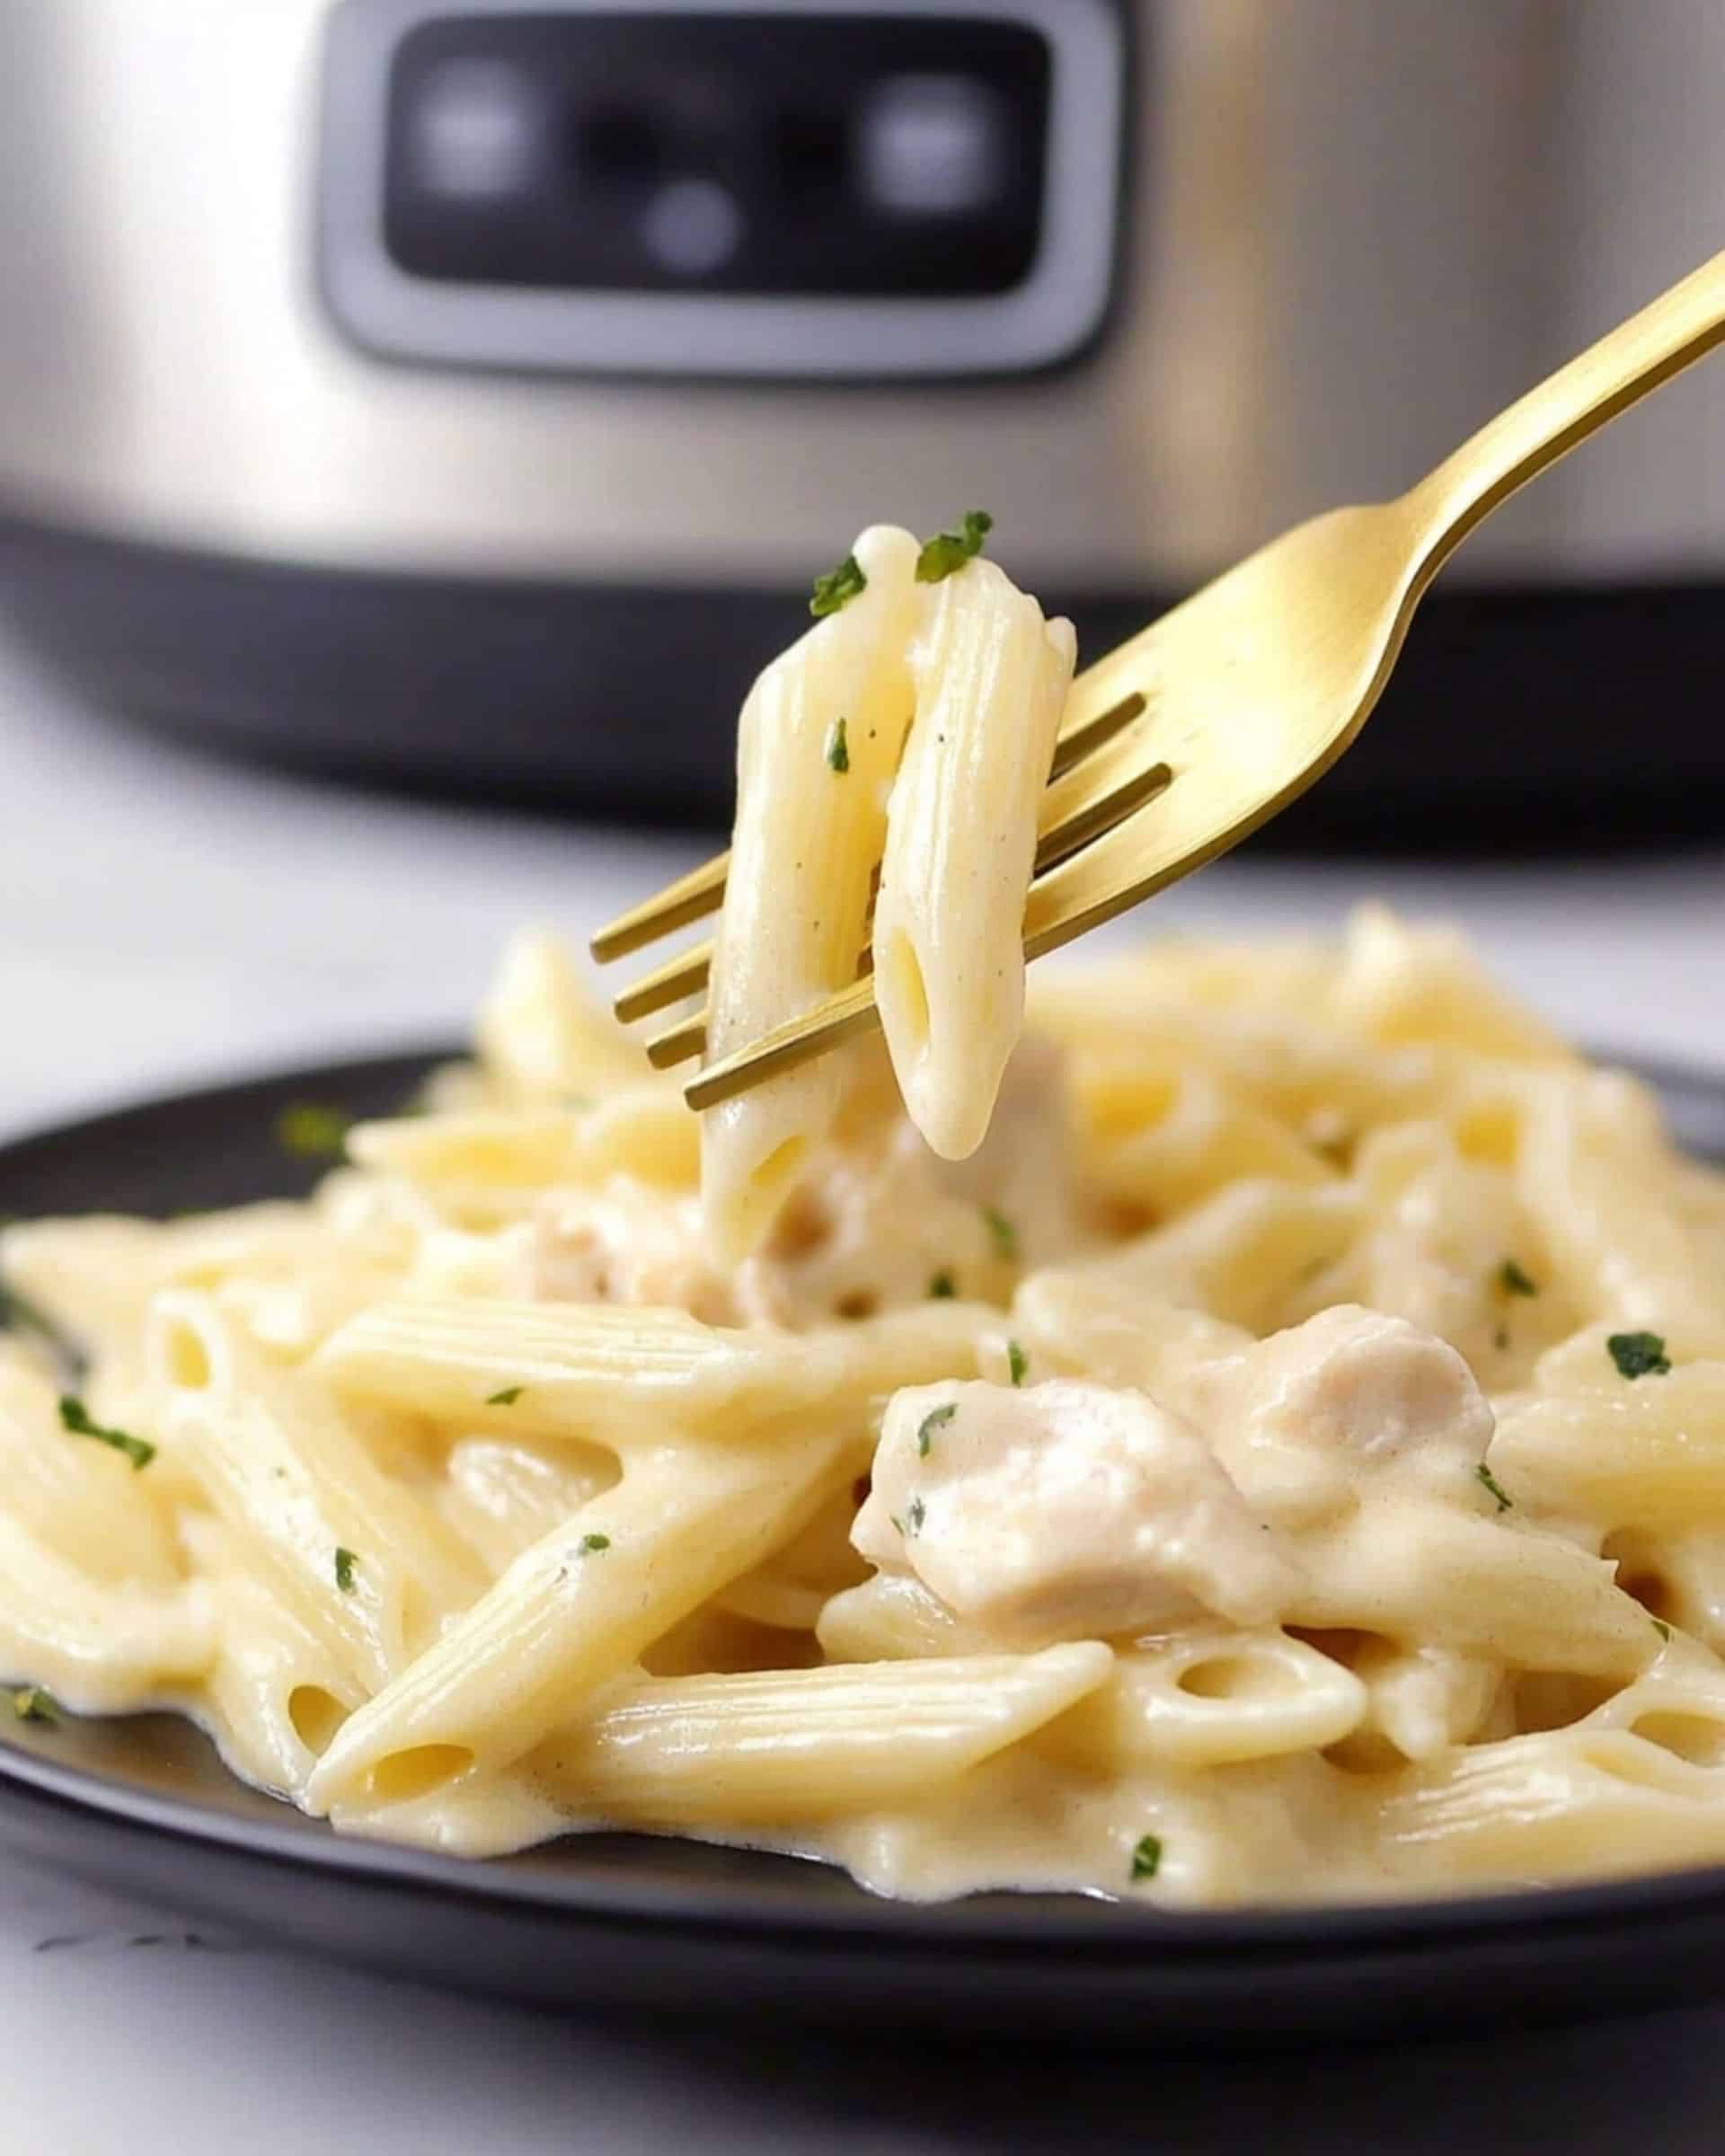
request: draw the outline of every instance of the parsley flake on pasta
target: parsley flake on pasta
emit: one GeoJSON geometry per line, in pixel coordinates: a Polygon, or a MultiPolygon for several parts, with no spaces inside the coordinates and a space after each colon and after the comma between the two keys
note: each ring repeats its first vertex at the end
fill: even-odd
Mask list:
{"type": "Polygon", "coordinates": [[[986,511],[971,511],[964,513],[958,529],[942,531],[924,542],[917,559],[916,573],[919,583],[937,583],[951,576],[981,552],[995,519],[986,511]]]}
{"type": "Polygon", "coordinates": [[[867,588],[868,578],[854,552],[849,554],[833,570],[817,579],[809,602],[809,613],[818,619],[836,614],[867,588]]]}
{"type": "Polygon", "coordinates": [[[64,1395],[58,1403],[61,1426],[68,1433],[97,1441],[128,1458],[135,1471],[146,1468],[155,1456],[155,1445],[120,1429],[98,1424],[91,1417],[83,1401],[74,1395],[64,1395]]]}
{"type": "Polygon", "coordinates": [[[930,1454],[935,1432],[951,1421],[957,1411],[956,1403],[948,1403],[932,1409],[922,1420],[917,1431],[917,1449],[920,1455],[925,1457],[930,1454]]]}
{"type": "Polygon", "coordinates": [[[1511,1508],[1513,1502],[1487,1464],[1481,1462],[1476,1469],[1477,1480],[1494,1499],[1499,1513],[1511,1508]]]}
{"type": "Polygon", "coordinates": [[[1140,1837],[1133,1849],[1130,1864],[1130,1879],[1136,1884],[1154,1878],[1160,1869],[1163,1853],[1163,1844],[1160,1838],[1150,1833],[1140,1837]]]}
{"type": "Polygon", "coordinates": [[[1668,1374],[1672,1367],[1663,1338],[1647,1330],[1610,1335],[1606,1342],[1607,1350],[1618,1373],[1626,1379],[1634,1380],[1649,1374],[1668,1374]]]}

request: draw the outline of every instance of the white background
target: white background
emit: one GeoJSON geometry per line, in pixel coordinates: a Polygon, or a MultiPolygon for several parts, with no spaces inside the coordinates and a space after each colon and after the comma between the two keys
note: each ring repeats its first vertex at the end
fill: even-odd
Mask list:
{"type": "MultiPolygon", "coordinates": [[[[986,2059],[958,2061],[809,2041],[766,2028],[720,2036],[603,2030],[356,1975],[222,1938],[196,1949],[173,1941],[173,1922],[0,1863],[0,2020],[7,2064],[0,2116],[3,2156],[365,2151],[370,2156],[443,2156],[443,2152],[832,2150],[844,2152],[1102,2149],[1464,2151],[1718,2150],[1725,2111],[1725,2013],[1402,2052],[1324,2055],[1292,2063],[1029,2061],[1010,2028],[986,2059]]],[[[560,925],[571,936],[694,858],[690,843],[347,794],[207,760],[76,712],[0,649],[0,1138],[155,1089],[459,1031],[502,936],[524,920],[560,925]]],[[[1368,893],[1464,920],[1504,976],[1562,1024],[1596,1040],[1725,1065],[1725,848],[1674,859],[1483,870],[1223,865],[1154,903],[1155,923],[1238,929],[1332,923],[1368,893]]]]}

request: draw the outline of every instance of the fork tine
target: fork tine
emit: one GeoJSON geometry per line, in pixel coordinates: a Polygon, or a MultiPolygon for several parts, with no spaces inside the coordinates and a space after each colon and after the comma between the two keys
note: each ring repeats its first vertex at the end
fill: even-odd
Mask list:
{"type": "MultiPolygon", "coordinates": [[[[813,1011],[776,1029],[736,1055],[703,1071],[685,1087],[685,1097],[691,1108],[703,1109],[783,1070],[792,1068],[846,1040],[880,1027],[871,974],[823,1000],[813,1011]]],[[[704,1045],[704,1020],[680,1029],[682,1038],[671,1034],[648,1045],[656,1067],[664,1067],[700,1050],[684,1046],[684,1038],[697,1033],[704,1045]]]]}
{"type": "Polygon", "coordinates": [[[1050,782],[1057,780],[1128,726],[1146,711],[1147,700],[1142,693],[1133,692],[1085,719],[1075,720],[1063,717],[1063,730],[1057,735],[1050,768],[1050,782]]]}
{"type": "Polygon", "coordinates": [[[596,961],[604,964],[628,954],[718,909],[722,900],[730,858],[728,850],[668,886],[650,899],[617,917],[592,937],[589,947],[596,961]]]}
{"type": "Polygon", "coordinates": [[[1304,784],[1286,788],[1278,798],[1258,793],[1246,781],[1233,799],[1211,784],[1182,800],[1178,791],[1172,796],[1171,815],[1153,828],[1139,828],[1133,816],[1101,833],[1089,848],[1066,859],[1031,886],[1024,919],[1026,957],[1039,957],[1119,914],[1218,856],[1266,822],[1284,800],[1305,790],[1304,784]]]}
{"type": "Polygon", "coordinates": [[[650,1063],[654,1069],[666,1069],[702,1054],[704,1050],[706,1033],[706,1012],[703,1012],[666,1032],[650,1038],[645,1047],[650,1063]]]}
{"type": "Polygon", "coordinates": [[[615,999],[613,1008],[617,1020],[626,1025],[702,990],[708,979],[713,944],[707,939],[647,974],[615,999]]]}
{"type": "MultiPolygon", "coordinates": [[[[722,901],[730,859],[729,851],[714,857],[602,928],[590,939],[591,956],[602,965],[630,954],[718,909],[722,901]]],[[[1052,783],[1110,740],[1146,710],[1146,697],[1136,691],[1087,717],[1075,720],[1057,738],[1050,772],[1052,783]]],[[[633,1009],[625,1013],[618,998],[618,1016],[626,1020],[644,1015],[700,985],[698,977],[687,988],[659,995],[657,972],[625,994],[633,1009]]],[[[696,955],[690,951],[677,968],[676,977],[681,977],[681,965],[692,965],[696,955]]]]}
{"type": "MultiPolygon", "coordinates": [[[[1041,874],[1166,787],[1172,774],[1165,762],[1140,768],[1137,744],[1115,743],[1099,747],[1079,769],[1048,788],[1046,823],[1036,857],[1035,873],[1041,874]]],[[[709,977],[713,944],[709,939],[694,946],[647,974],[615,999],[613,1009],[620,1023],[632,1023],[702,990],[709,977]]],[[[1105,744],[1125,721],[1094,729],[1091,742],[1105,744]]],[[[866,948],[859,959],[859,968],[867,970],[869,953],[866,948]]]]}
{"type": "MultiPolygon", "coordinates": [[[[1146,708],[1146,698],[1134,693],[1075,729],[1056,752],[1058,767],[1045,798],[1044,827],[1035,865],[1039,873],[1079,847],[1167,782],[1167,766],[1135,769],[1138,748],[1116,739],[1146,708]]],[[[621,956],[711,909],[723,898],[715,880],[729,856],[709,862],[640,908],[612,923],[593,941],[596,958],[621,956]]],[[[710,939],[681,953],[643,976],[614,1000],[618,1021],[630,1024],[701,990],[709,976],[712,948],[710,939]]]]}
{"type": "MultiPolygon", "coordinates": [[[[748,1088],[774,1073],[797,1065],[877,1024],[872,980],[867,970],[854,984],[827,997],[808,1012],[775,1029],[748,1047],[699,1073],[684,1089],[689,1106],[700,1110],[748,1088]]],[[[1053,860],[1067,871],[1088,856],[1086,850],[1136,821],[1140,812],[1171,786],[1173,773],[1168,764],[1159,763],[1142,771],[1128,770],[1110,791],[1096,789],[1101,799],[1078,804],[1074,817],[1048,838],[1061,842],[1053,848],[1053,860]]],[[[647,1043],[648,1056],[656,1068],[668,1068],[705,1051],[705,1010],[647,1043]]],[[[1032,898],[1057,870],[1039,869],[1030,888],[1032,898]]],[[[1027,937],[1027,955],[1036,955],[1027,937]]]]}
{"type": "Polygon", "coordinates": [[[1172,768],[1163,761],[1144,766],[1141,747],[1137,742],[1119,742],[1090,759],[1078,772],[1049,790],[1053,818],[1045,826],[1036,853],[1033,875],[1040,876],[1161,792],[1172,780],[1172,768]]]}

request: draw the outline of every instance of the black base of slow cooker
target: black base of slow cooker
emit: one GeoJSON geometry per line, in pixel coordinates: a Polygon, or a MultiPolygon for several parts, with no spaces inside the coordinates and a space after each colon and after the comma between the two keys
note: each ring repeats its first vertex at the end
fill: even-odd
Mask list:
{"type": "MultiPolygon", "coordinates": [[[[720,826],[730,815],[735,711],[754,673],[807,623],[801,593],[568,584],[290,566],[95,536],[0,516],[0,608],[26,648],[94,704],[216,747],[337,778],[573,813],[720,826]]],[[[1357,749],[1256,843],[1287,847],[1456,852],[1625,844],[1725,830],[1725,730],[1716,720],[1725,667],[1725,592],[1718,584],[1436,594],[1421,609],[1396,676],[1357,749]]],[[[1170,596],[1053,593],[1047,605],[1075,620],[1082,651],[1101,651],[1152,619],[1170,596]]]]}

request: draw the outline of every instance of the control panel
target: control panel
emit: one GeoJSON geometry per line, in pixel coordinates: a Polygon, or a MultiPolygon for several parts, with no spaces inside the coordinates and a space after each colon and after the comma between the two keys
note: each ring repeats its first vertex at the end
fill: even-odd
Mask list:
{"type": "Polygon", "coordinates": [[[905,0],[878,8],[802,0],[672,7],[482,0],[442,9],[420,0],[346,0],[333,12],[325,57],[322,201],[323,283],[337,318],[365,344],[400,359],[606,372],[860,379],[1011,373],[1058,365],[1090,341],[1106,312],[1120,209],[1126,67],[1124,17],[1112,0],[905,0]]]}

